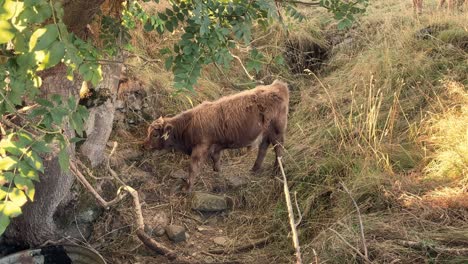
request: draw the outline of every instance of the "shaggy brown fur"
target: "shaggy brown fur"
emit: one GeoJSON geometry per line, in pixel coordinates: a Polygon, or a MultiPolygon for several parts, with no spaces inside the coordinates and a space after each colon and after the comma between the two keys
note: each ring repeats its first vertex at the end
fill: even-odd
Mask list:
{"type": "MultiPolygon", "coordinates": [[[[282,156],[284,136],[286,130],[289,99],[289,92],[287,84],[276,79],[271,85],[259,86],[254,89],[221,98],[213,102],[205,102],[191,109],[172,117],[159,118],[149,126],[144,146],[149,149],[174,149],[191,156],[191,160],[187,185],[187,191],[192,188],[194,178],[197,174],[200,166],[208,156],[214,161],[213,169],[219,172],[219,164],[220,152],[224,149],[240,148],[254,145],[259,142],[258,155],[252,170],[257,171],[261,168],[267,149],[270,144],[274,145],[275,152],[277,157],[282,156]]],[[[277,161],[274,168],[278,168],[277,161]]]]}
{"type": "Polygon", "coordinates": [[[413,8],[415,13],[421,14],[422,12],[423,4],[423,0],[413,0],[413,8]]]}

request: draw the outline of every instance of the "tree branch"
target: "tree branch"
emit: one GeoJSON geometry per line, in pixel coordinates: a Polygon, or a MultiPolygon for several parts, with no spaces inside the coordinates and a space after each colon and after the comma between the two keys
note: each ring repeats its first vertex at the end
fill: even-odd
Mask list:
{"type": "Polygon", "coordinates": [[[329,228],[329,230],[336,234],[346,245],[352,249],[368,263],[372,263],[373,262],[369,260],[368,257],[367,257],[360,252],[357,248],[353,246],[347,241],[346,240],[342,235],[333,229],[329,228]]]}
{"type": "Polygon", "coordinates": [[[282,156],[277,158],[279,165],[283,177],[283,181],[284,193],[288,210],[289,220],[292,233],[293,242],[296,252],[296,263],[298,264],[302,264],[302,260],[301,255],[299,240],[297,232],[296,226],[291,199],[286,177],[282,163],[282,156]]]}
{"type": "Polygon", "coordinates": [[[213,254],[220,254],[233,253],[237,253],[246,251],[264,246],[271,242],[274,239],[271,237],[267,237],[253,242],[232,248],[222,249],[217,249],[209,250],[208,253],[213,254]]]}
{"type": "Polygon", "coordinates": [[[287,0],[283,1],[277,1],[275,2],[286,3],[297,4],[301,5],[310,6],[320,6],[320,2],[310,2],[300,1],[290,0],[287,0]]]}

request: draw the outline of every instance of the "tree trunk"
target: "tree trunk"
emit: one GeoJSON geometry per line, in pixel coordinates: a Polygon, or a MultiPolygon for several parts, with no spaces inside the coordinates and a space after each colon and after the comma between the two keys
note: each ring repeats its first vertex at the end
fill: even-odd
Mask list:
{"type": "MultiPolygon", "coordinates": [[[[45,171],[40,177],[40,182],[36,183],[36,196],[34,202],[29,202],[22,208],[23,214],[13,220],[6,230],[5,237],[8,242],[32,246],[37,246],[49,240],[60,238],[63,234],[54,220],[54,216],[57,212],[57,209],[69,201],[71,196],[70,190],[74,180],[74,176],[68,172],[62,172],[58,162],[57,154],[56,152],[43,158],[45,171]]],[[[64,11],[64,20],[69,30],[79,36],[84,37],[86,26],[91,22],[104,0],[88,1],[90,0],[62,0],[64,11]]],[[[69,81],[66,77],[66,68],[63,63],[43,72],[41,76],[43,80],[41,90],[45,96],[49,96],[53,94],[58,94],[66,97],[73,96],[78,99],[78,92],[83,80],[76,75],[74,81],[69,81]]],[[[94,128],[99,129],[99,123],[106,120],[106,128],[111,122],[112,118],[103,120],[102,116],[96,115],[94,128]]],[[[64,133],[68,136],[72,137],[74,132],[67,123],[64,126],[64,133]]],[[[73,143],[68,148],[69,155],[72,159],[75,154],[75,148],[73,143]]],[[[110,131],[105,133],[107,138],[110,131]]],[[[104,74],[109,73],[104,70],[104,74]]],[[[95,142],[100,142],[96,138],[95,142]]],[[[90,132],[91,136],[95,133],[90,132]]]]}
{"type": "MultiPolygon", "coordinates": [[[[29,202],[22,208],[23,214],[18,217],[13,219],[5,234],[7,241],[19,244],[26,244],[30,246],[36,246],[41,244],[48,240],[58,239],[57,227],[53,218],[58,206],[62,203],[70,200],[70,190],[75,177],[68,172],[62,172],[60,168],[57,156],[57,150],[54,153],[44,156],[44,164],[45,172],[39,176],[41,181],[35,184],[36,194],[34,202],[29,202]]],[[[45,95],[58,94],[64,97],[78,96],[78,88],[81,83],[81,78],[77,78],[72,82],[66,78],[66,67],[62,64],[47,71],[42,74],[43,82],[41,89],[45,95]]],[[[64,134],[69,137],[74,137],[74,132],[67,123],[64,127],[64,134]]],[[[75,148],[73,143],[68,148],[68,153],[72,159],[75,153],[75,148]]]]}
{"type": "Polygon", "coordinates": [[[80,152],[89,160],[92,167],[94,167],[102,163],[105,159],[104,151],[108,140],[112,131],[115,109],[115,102],[121,73],[123,64],[119,63],[113,63],[102,66],[103,72],[103,80],[97,88],[103,94],[102,90],[108,91],[109,95],[108,99],[103,104],[89,109],[90,113],[89,118],[86,122],[85,127],[87,138],[85,142],[80,149],[80,152]]]}

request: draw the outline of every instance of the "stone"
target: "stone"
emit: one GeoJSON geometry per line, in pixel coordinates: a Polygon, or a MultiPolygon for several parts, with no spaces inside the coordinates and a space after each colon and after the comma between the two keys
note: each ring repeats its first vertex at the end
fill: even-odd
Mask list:
{"type": "Polygon", "coordinates": [[[181,242],[186,240],[185,228],[181,226],[175,225],[170,225],[165,228],[165,230],[167,235],[169,239],[176,243],[181,242]]]}
{"type": "Polygon", "coordinates": [[[240,188],[245,186],[249,183],[249,179],[247,177],[235,175],[230,175],[226,177],[226,179],[228,186],[235,189],[240,188]]]}
{"type": "Polygon", "coordinates": [[[152,222],[153,232],[154,235],[159,237],[164,235],[165,233],[165,229],[167,226],[169,222],[169,219],[166,214],[162,211],[156,213],[152,219],[151,224],[152,222]]]}
{"type": "Polygon", "coordinates": [[[226,210],[228,208],[226,200],[223,196],[215,195],[207,193],[199,192],[195,192],[192,198],[191,208],[198,211],[203,212],[217,212],[226,210]]]}
{"type": "Polygon", "coordinates": [[[226,237],[215,237],[214,239],[213,237],[213,242],[218,245],[223,246],[225,246],[226,245],[228,240],[227,241],[226,237]]]}
{"type": "Polygon", "coordinates": [[[184,170],[180,169],[178,170],[177,170],[171,173],[170,177],[176,179],[183,179],[187,178],[187,174],[184,170]]]}

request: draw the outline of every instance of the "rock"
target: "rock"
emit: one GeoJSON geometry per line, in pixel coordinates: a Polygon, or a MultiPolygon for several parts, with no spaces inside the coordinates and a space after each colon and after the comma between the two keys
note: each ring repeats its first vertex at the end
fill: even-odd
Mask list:
{"type": "Polygon", "coordinates": [[[167,215],[163,212],[162,211],[157,213],[156,214],[152,219],[151,223],[152,223],[153,230],[153,234],[158,237],[163,236],[165,232],[165,228],[166,228],[169,222],[167,215]]]}
{"type": "Polygon", "coordinates": [[[170,240],[177,243],[186,240],[185,229],[184,227],[176,225],[170,225],[165,228],[165,230],[167,235],[170,240]]]}
{"type": "Polygon", "coordinates": [[[235,189],[246,186],[249,182],[249,179],[246,177],[234,175],[230,175],[226,177],[226,179],[228,186],[235,189]]]}
{"type": "Polygon", "coordinates": [[[214,239],[213,237],[213,242],[218,245],[223,246],[225,246],[226,245],[228,240],[224,237],[215,237],[214,239]]]}
{"type": "Polygon", "coordinates": [[[187,178],[187,175],[185,171],[181,169],[177,170],[171,173],[170,177],[176,179],[183,179],[187,178]]]}
{"type": "Polygon", "coordinates": [[[192,201],[191,208],[198,211],[205,212],[214,212],[223,211],[227,209],[228,208],[226,200],[223,196],[216,195],[205,193],[199,192],[195,192],[193,196],[192,201]]]}

